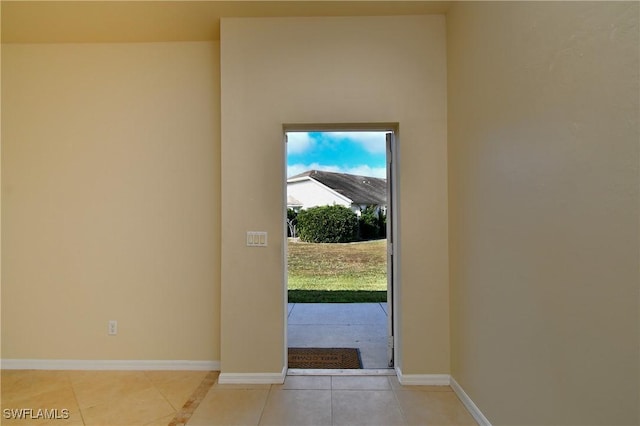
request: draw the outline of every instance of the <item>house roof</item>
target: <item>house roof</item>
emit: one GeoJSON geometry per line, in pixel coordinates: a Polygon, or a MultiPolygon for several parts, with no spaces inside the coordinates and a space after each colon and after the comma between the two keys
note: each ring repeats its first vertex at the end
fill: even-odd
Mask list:
{"type": "Polygon", "coordinates": [[[341,194],[352,200],[354,204],[381,205],[386,205],[387,186],[386,179],[365,176],[314,170],[310,170],[291,177],[287,181],[299,180],[306,177],[313,179],[341,194]]]}
{"type": "Polygon", "coordinates": [[[294,197],[290,195],[287,195],[287,206],[292,207],[299,207],[303,205],[303,203],[294,197]]]}

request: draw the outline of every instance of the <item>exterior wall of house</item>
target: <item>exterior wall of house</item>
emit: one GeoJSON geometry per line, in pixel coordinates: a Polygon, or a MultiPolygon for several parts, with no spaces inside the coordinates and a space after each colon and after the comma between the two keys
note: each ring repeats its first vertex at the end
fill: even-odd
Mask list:
{"type": "Polygon", "coordinates": [[[286,199],[283,130],[283,123],[399,123],[398,147],[399,246],[399,309],[397,319],[399,349],[398,365],[405,374],[447,374],[449,370],[449,325],[446,112],[446,68],[445,17],[435,16],[416,16],[317,18],[228,18],[221,21],[222,151],[222,309],[221,352],[222,374],[281,373],[285,363],[284,247],[283,208],[286,199]],[[269,232],[269,247],[257,249],[246,246],[244,235],[247,230],[263,230],[269,232]],[[246,352],[247,347],[260,349],[261,357],[254,357],[246,352]],[[247,210],[247,199],[257,208],[247,210]]]}
{"type": "Polygon", "coordinates": [[[471,2],[453,4],[447,16],[451,273],[452,375],[494,425],[633,425],[640,424],[639,197],[639,4],[635,2],[471,2]]]}
{"type": "Polygon", "coordinates": [[[307,209],[311,207],[330,205],[340,205],[351,208],[351,202],[345,197],[341,196],[330,190],[325,186],[313,180],[301,180],[287,183],[287,193],[294,197],[302,203],[302,209],[307,209]]]}
{"type": "Polygon", "coordinates": [[[211,361],[220,360],[220,205],[219,44],[214,42],[177,43],[67,44],[2,44],[2,359],[143,360],[194,360],[211,361]],[[107,320],[118,320],[118,335],[107,336],[107,320]]]}

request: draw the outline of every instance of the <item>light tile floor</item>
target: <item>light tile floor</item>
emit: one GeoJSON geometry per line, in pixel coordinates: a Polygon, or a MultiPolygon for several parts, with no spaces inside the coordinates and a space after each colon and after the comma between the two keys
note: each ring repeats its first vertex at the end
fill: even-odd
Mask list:
{"type": "Polygon", "coordinates": [[[1,424],[32,425],[148,425],[152,426],[169,424],[209,373],[205,371],[58,371],[36,370],[2,370],[0,388],[1,424]],[[26,419],[10,418],[5,409],[11,410],[30,409],[34,411],[22,411],[26,419]],[[47,410],[56,418],[44,419],[45,413],[38,414],[38,409],[47,410]],[[68,410],[68,419],[65,414],[64,410],[68,410]]]}
{"type": "MultiPolygon", "coordinates": [[[[199,397],[200,402],[188,421],[187,425],[360,425],[476,425],[474,421],[449,386],[401,386],[395,376],[287,376],[284,385],[226,385],[210,382],[199,397]]],[[[152,425],[180,425],[175,419],[194,397],[194,391],[211,378],[211,373],[196,371],[72,371],[2,370],[1,375],[1,390],[2,424],[31,425],[152,425]],[[6,419],[4,409],[33,409],[34,414],[40,409],[57,409],[60,415],[65,408],[69,413],[69,419],[33,420],[6,419]]]]}
{"type": "Polygon", "coordinates": [[[372,425],[477,425],[449,386],[401,386],[395,376],[287,376],[284,385],[233,386],[214,385],[188,422],[189,426],[229,425],[372,425]]]}

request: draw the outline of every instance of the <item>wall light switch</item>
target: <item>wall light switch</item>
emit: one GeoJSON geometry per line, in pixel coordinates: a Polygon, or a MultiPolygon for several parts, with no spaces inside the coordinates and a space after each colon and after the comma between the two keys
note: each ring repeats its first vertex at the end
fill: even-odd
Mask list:
{"type": "Polygon", "coordinates": [[[247,233],[246,242],[247,246],[256,247],[262,246],[263,247],[267,246],[267,232],[261,231],[248,231],[247,233]]]}

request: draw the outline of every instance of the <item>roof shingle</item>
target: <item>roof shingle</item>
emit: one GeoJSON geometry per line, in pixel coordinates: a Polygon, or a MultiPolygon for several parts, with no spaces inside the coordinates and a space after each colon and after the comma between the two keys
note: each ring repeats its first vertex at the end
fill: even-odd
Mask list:
{"type": "Polygon", "coordinates": [[[291,177],[290,176],[289,180],[307,176],[317,181],[352,200],[354,204],[379,205],[386,205],[386,200],[387,186],[386,179],[365,176],[314,170],[310,170],[291,177]]]}

